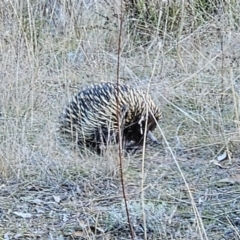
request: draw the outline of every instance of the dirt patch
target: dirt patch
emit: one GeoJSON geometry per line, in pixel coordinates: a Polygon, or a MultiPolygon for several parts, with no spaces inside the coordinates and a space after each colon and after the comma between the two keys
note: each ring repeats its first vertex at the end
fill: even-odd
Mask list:
{"type": "MultiPolygon", "coordinates": [[[[149,239],[199,239],[199,234],[206,234],[209,239],[238,239],[240,223],[239,215],[240,211],[239,203],[239,182],[240,160],[239,156],[232,158],[231,165],[228,159],[222,163],[222,167],[212,164],[209,157],[201,158],[197,157],[195,153],[175,156],[188,183],[188,188],[185,184],[172,158],[167,154],[155,150],[148,154],[154,156],[145,158],[144,183],[142,188],[141,157],[131,158],[130,163],[124,172],[124,180],[131,223],[138,239],[143,239],[146,232],[149,239]],[[204,228],[199,227],[200,223],[192,204],[188,191],[191,191],[199,216],[204,228]],[[143,212],[145,217],[145,224],[143,220],[143,212]]],[[[83,177],[84,174],[79,174],[77,169],[72,170],[70,165],[62,173],[62,179],[56,179],[53,174],[40,181],[33,178],[31,181],[18,180],[1,182],[1,231],[5,239],[19,238],[30,239],[40,238],[69,239],[130,239],[125,209],[123,202],[120,182],[118,176],[109,176],[100,171],[96,176],[83,177]]],[[[79,158],[79,163],[85,160],[79,158]]]]}

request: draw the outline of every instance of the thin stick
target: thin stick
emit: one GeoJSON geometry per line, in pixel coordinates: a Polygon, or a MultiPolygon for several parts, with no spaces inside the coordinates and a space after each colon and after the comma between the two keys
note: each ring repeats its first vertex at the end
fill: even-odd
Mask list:
{"type": "Polygon", "coordinates": [[[120,72],[119,74],[120,66],[121,44],[122,32],[123,17],[122,6],[122,2],[121,0],[120,13],[120,25],[118,42],[118,46],[117,63],[117,98],[116,96],[117,103],[117,113],[118,123],[119,143],[118,142],[119,150],[119,155],[120,177],[122,189],[123,196],[126,214],[130,232],[132,240],[134,240],[134,236],[135,236],[131,223],[130,216],[127,203],[125,187],[124,182],[123,169],[123,165],[122,148],[123,150],[122,143],[122,138],[121,119],[120,112],[121,114],[121,109],[119,109],[119,82],[120,72]]]}

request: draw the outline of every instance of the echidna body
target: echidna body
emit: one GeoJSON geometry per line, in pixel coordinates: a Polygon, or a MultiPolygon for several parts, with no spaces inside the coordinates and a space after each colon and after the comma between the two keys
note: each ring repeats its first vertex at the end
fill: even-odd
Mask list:
{"type": "Polygon", "coordinates": [[[77,93],[64,111],[60,118],[60,125],[59,129],[61,133],[69,137],[80,146],[85,146],[95,148],[98,152],[104,144],[105,145],[113,142],[117,143],[119,139],[118,126],[118,120],[120,123],[121,131],[123,140],[128,149],[127,150],[137,146],[141,146],[144,138],[145,126],[147,126],[147,133],[151,140],[155,141],[155,139],[151,132],[156,128],[156,124],[161,118],[161,111],[154,103],[149,96],[144,95],[143,92],[137,90],[129,86],[121,84],[105,83],[101,83],[99,84],[95,84],[77,93]]]}

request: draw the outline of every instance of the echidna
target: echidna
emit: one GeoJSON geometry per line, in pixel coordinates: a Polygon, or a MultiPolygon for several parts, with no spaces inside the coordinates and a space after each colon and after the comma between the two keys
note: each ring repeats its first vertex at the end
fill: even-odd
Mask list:
{"type": "Polygon", "coordinates": [[[147,136],[153,141],[157,143],[157,139],[153,136],[152,132],[156,127],[157,121],[161,120],[161,110],[157,107],[149,96],[144,95],[144,93],[126,85],[110,83],[102,83],[98,84],[95,84],[77,93],[73,98],[60,117],[60,122],[59,131],[66,136],[70,137],[77,145],[90,147],[96,149],[98,153],[102,147],[112,143],[118,143],[119,138],[118,129],[118,121],[120,121],[122,139],[126,150],[134,149],[141,146],[143,143],[145,130],[145,126],[147,126],[147,136]],[[147,119],[147,125],[146,124],[146,117],[147,119]]]}

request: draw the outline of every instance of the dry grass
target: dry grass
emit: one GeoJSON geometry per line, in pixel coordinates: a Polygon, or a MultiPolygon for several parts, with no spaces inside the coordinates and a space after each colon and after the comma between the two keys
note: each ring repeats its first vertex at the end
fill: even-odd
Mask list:
{"type": "MultiPolygon", "coordinates": [[[[102,157],[87,151],[78,152],[61,146],[55,132],[57,118],[71,95],[83,85],[94,82],[109,81],[116,81],[118,30],[118,18],[113,15],[118,12],[118,5],[101,1],[97,3],[72,1],[1,1],[0,6],[0,47],[1,51],[0,88],[0,239],[130,239],[129,231],[122,197],[117,150],[113,147],[102,157]],[[109,16],[108,22],[104,16],[109,16]]],[[[144,160],[141,153],[124,158],[124,178],[130,215],[134,231],[138,239],[240,239],[239,201],[240,163],[239,147],[240,135],[239,121],[240,93],[239,67],[240,63],[239,5],[238,1],[228,1],[224,10],[198,26],[190,33],[182,33],[177,40],[170,37],[166,31],[164,37],[152,35],[148,43],[135,45],[129,33],[124,28],[120,66],[120,77],[121,81],[143,89],[150,85],[150,93],[156,103],[162,108],[164,117],[155,133],[162,142],[162,147],[147,146],[144,160]],[[216,157],[225,150],[232,153],[229,158],[221,162],[216,161],[216,157]]],[[[125,18],[124,27],[128,22],[125,18]]]]}

